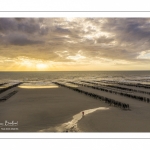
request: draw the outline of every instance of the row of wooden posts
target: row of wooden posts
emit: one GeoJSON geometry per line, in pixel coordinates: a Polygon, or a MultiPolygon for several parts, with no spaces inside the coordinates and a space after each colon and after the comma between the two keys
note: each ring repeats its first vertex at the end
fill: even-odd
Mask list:
{"type": "Polygon", "coordinates": [[[83,82],[93,84],[103,86],[115,88],[117,89],[129,91],[141,93],[148,94],[150,95],[150,92],[144,91],[133,89],[128,88],[124,87],[122,87],[114,85],[106,85],[94,82],[84,81],[80,81],[83,82]]]}
{"type": "MultiPolygon", "coordinates": [[[[150,79],[142,79],[141,81],[144,82],[142,81],[146,82],[150,82],[150,79]]],[[[137,79],[132,80],[134,79],[128,79],[128,81],[138,81],[138,82],[141,80],[135,80],[137,79]]],[[[142,82],[142,84],[143,84],[143,83],[142,82]]]]}
{"type": "Polygon", "coordinates": [[[16,87],[21,84],[23,83],[21,82],[19,83],[17,83],[8,87],[2,88],[0,90],[0,94],[12,88],[16,87]]]}
{"type": "Polygon", "coordinates": [[[105,102],[105,103],[109,103],[107,104],[115,106],[117,107],[121,107],[120,108],[129,110],[129,104],[124,103],[117,101],[113,99],[112,99],[102,96],[95,94],[85,91],[82,90],[74,87],[71,87],[67,85],[61,83],[55,82],[52,83],[59,85],[60,86],[62,86],[68,88],[83,94],[87,95],[96,99],[99,99],[105,102]]]}
{"type": "Polygon", "coordinates": [[[83,86],[89,87],[95,89],[97,89],[103,91],[112,93],[122,95],[120,96],[124,96],[136,99],[142,101],[149,103],[150,102],[150,98],[143,97],[141,96],[133,95],[128,93],[120,92],[113,90],[102,87],[98,87],[90,85],[80,83],[70,82],[68,83],[70,83],[83,86]]]}
{"type": "Polygon", "coordinates": [[[13,90],[15,91],[13,91],[6,95],[1,98],[0,97],[0,101],[4,101],[11,97],[19,91],[13,90]]]}
{"type": "Polygon", "coordinates": [[[127,83],[123,82],[111,81],[106,80],[102,80],[99,82],[109,83],[113,83],[117,84],[122,85],[132,86],[145,88],[150,89],[150,85],[137,83],[129,83],[125,82],[127,83]]]}
{"type": "Polygon", "coordinates": [[[1,83],[0,86],[2,86],[8,83],[1,83]]]}

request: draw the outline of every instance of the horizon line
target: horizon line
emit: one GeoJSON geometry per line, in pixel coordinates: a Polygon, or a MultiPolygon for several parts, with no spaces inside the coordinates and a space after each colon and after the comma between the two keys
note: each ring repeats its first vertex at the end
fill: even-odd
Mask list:
{"type": "Polygon", "coordinates": [[[62,71],[64,70],[59,71],[55,71],[51,70],[52,71],[48,70],[50,71],[0,71],[1,72],[89,72],[102,71],[150,71],[150,70],[69,70],[71,71],[67,70],[62,71]]]}

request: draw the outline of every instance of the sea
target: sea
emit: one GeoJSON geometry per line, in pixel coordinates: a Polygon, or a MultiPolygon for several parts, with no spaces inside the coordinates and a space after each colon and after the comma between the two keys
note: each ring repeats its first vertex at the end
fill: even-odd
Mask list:
{"type": "Polygon", "coordinates": [[[150,84],[150,71],[37,71],[28,71],[24,72],[0,72],[0,83],[11,82],[29,82],[41,84],[47,84],[53,81],[64,80],[105,80],[124,81],[134,82],[139,83],[150,84]]]}

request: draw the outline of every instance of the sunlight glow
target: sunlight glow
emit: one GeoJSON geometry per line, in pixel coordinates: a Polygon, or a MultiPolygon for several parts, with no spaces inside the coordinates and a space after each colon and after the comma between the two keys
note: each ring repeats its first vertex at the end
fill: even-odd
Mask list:
{"type": "Polygon", "coordinates": [[[24,67],[28,69],[41,71],[46,70],[47,70],[49,66],[48,62],[41,60],[34,59],[32,58],[25,57],[21,56],[23,57],[18,57],[18,59],[16,61],[17,65],[18,63],[20,67],[24,67]]]}
{"type": "Polygon", "coordinates": [[[49,68],[48,67],[48,65],[43,63],[39,63],[37,64],[36,65],[37,69],[41,70],[40,69],[42,70],[45,69],[49,68]]]}
{"type": "Polygon", "coordinates": [[[7,71],[69,71],[67,70],[74,71],[85,71],[90,70],[88,71],[97,70],[126,70],[124,69],[132,70],[132,69],[137,67],[138,65],[138,68],[142,69],[146,69],[146,66],[144,67],[132,62],[133,61],[121,60],[117,60],[101,57],[95,57],[95,59],[86,57],[86,55],[81,51],[83,50],[79,50],[77,54],[73,55],[68,55],[68,53],[67,51],[63,51],[64,57],[69,60],[65,62],[60,62],[44,60],[31,58],[23,56],[21,56],[17,58],[12,59],[5,57],[0,57],[2,62],[1,63],[0,70],[7,71]],[[67,55],[65,54],[66,52],[67,54],[67,55]]]}
{"type": "Polygon", "coordinates": [[[68,56],[67,59],[78,60],[86,58],[86,57],[79,54],[74,55],[76,56],[68,56]]]}

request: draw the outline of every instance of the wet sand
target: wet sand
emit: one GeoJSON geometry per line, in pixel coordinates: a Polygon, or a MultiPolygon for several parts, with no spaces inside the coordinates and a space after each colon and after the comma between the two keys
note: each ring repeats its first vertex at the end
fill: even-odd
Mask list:
{"type": "Polygon", "coordinates": [[[0,98],[1,97],[13,91],[13,90],[17,90],[18,92],[7,100],[3,102],[0,102],[0,124],[6,121],[12,122],[10,121],[18,122],[18,126],[16,126],[19,130],[11,131],[13,130],[1,130],[5,127],[0,125],[0,132],[150,132],[150,118],[149,120],[150,112],[150,103],[148,103],[134,99],[115,94],[86,87],[80,86],[78,88],[86,91],[108,97],[116,100],[120,102],[127,103],[130,105],[130,110],[124,110],[120,108],[112,106],[99,100],[89,96],[85,95],[64,87],[59,87],[55,86],[51,88],[32,88],[24,88],[16,87],[5,92],[0,94],[0,98]],[[82,111],[86,112],[85,113],[84,117],[82,117],[82,111]]]}
{"type": "Polygon", "coordinates": [[[79,121],[79,120],[83,119],[83,118],[91,113],[92,113],[98,110],[105,111],[103,110],[107,110],[110,108],[104,107],[97,107],[99,108],[87,109],[89,110],[84,110],[73,116],[73,119],[71,121],[67,122],[55,127],[51,127],[47,129],[40,130],[40,132],[49,132],[53,131],[62,132],[82,132],[78,127],[77,125],[79,121]]]}
{"type": "MultiPolygon", "coordinates": [[[[81,85],[80,89],[104,96],[109,97],[107,98],[112,98],[121,102],[128,103],[130,106],[130,110],[128,111],[122,110],[115,107],[109,107],[111,108],[107,111],[98,111],[94,112],[81,120],[78,123],[78,127],[82,130],[80,131],[89,132],[150,132],[150,122],[149,118],[150,114],[150,103],[148,103],[127,97],[122,96],[120,95],[107,92],[89,88],[87,87],[82,87],[81,85]]],[[[139,93],[135,95],[140,95],[139,93]]],[[[149,97],[149,95],[146,96],[149,97]]]]}
{"type": "Polygon", "coordinates": [[[139,110],[139,112],[127,111],[120,111],[120,110],[113,107],[106,111],[99,111],[93,112],[93,113],[88,115],[81,120],[79,120],[78,124],[77,124],[81,131],[88,132],[150,132],[150,120],[148,119],[150,114],[149,112],[145,117],[139,110]]]}
{"type": "MultiPolygon", "coordinates": [[[[78,93],[68,89],[62,87],[56,88],[50,88],[32,89],[28,89],[22,88],[16,87],[18,88],[12,88],[19,91],[13,96],[7,100],[3,102],[0,102],[0,123],[2,123],[6,120],[10,122],[13,121],[15,122],[18,121],[18,126],[17,126],[19,130],[15,130],[14,132],[35,132],[52,127],[52,128],[60,125],[64,123],[68,122],[73,119],[73,116],[84,110],[100,107],[107,107],[107,104],[104,103],[87,96],[78,93]]],[[[13,131],[8,130],[6,131],[0,130],[0,132],[13,132],[13,131]]],[[[9,90],[5,93],[4,91],[3,95],[10,92],[10,90],[9,90]]],[[[56,130],[52,130],[51,132],[57,132],[56,130]]]]}

